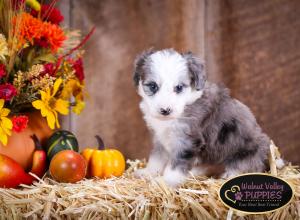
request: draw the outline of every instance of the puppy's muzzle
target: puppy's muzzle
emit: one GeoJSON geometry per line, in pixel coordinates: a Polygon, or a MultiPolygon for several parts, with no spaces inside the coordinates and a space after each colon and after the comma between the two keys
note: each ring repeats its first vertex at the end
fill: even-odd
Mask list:
{"type": "Polygon", "coordinates": [[[171,115],[169,114],[173,111],[169,108],[160,108],[159,113],[160,111],[160,115],[161,114],[164,116],[171,115]]]}

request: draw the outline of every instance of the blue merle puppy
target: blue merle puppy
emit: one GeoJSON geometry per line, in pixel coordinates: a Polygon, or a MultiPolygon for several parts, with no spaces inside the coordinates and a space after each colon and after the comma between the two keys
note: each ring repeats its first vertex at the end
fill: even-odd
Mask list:
{"type": "Polygon", "coordinates": [[[166,182],[173,187],[181,184],[190,174],[197,175],[218,174],[225,178],[248,172],[263,172],[267,167],[267,162],[270,140],[257,123],[255,118],[247,106],[230,96],[228,89],[206,81],[206,76],[203,62],[198,58],[194,57],[192,53],[181,54],[172,49],[167,49],[160,51],[147,51],[138,56],[135,63],[134,80],[139,94],[142,98],[140,105],[146,123],[153,135],[153,147],[147,167],[136,171],[136,176],[162,175],[166,182]]]}

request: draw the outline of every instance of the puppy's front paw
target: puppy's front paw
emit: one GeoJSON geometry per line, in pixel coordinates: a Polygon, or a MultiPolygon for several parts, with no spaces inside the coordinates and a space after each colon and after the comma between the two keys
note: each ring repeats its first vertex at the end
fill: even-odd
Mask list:
{"type": "Polygon", "coordinates": [[[182,184],[183,182],[184,181],[172,178],[164,177],[164,180],[167,185],[173,188],[176,188],[182,184]]]}
{"type": "Polygon", "coordinates": [[[163,178],[166,184],[170,186],[175,188],[181,185],[186,180],[186,176],[180,171],[174,170],[169,170],[169,172],[167,171],[164,172],[163,178]]]}
{"type": "Polygon", "coordinates": [[[149,178],[157,175],[157,173],[151,171],[151,170],[147,168],[142,168],[144,169],[139,169],[134,172],[134,176],[137,178],[149,178]]]}

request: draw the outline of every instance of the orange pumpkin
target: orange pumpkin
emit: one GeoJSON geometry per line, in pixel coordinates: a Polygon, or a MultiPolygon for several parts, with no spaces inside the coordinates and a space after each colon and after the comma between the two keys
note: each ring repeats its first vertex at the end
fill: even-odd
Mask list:
{"type": "Polygon", "coordinates": [[[113,149],[104,149],[104,145],[102,139],[98,136],[96,136],[98,143],[98,149],[94,149],[88,148],[84,149],[81,154],[86,160],[88,164],[87,178],[88,177],[93,177],[106,178],[110,177],[115,176],[117,177],[122,175],[125,169],[125,161],[124,157],[120,151],[113,149]]]}
{"type": "Polygon", "coordinates": [[[5,146],[0,143],[0,153],[9,157],[13,159],[17,162],[22,166],[24,170],[29,170],[32,164],[33,157],[33,153],[35,149],[35,145],[31,137],[34,133],[42,143],[43,147],[46,140],[53,132],[48,126],[46,119],[41,116],[40,112],[25,113],[29,118],[28,126],[25,130],[19,133],[13,132],[11,136],[9,136],[8,140],[8,144],[5,146]]]}

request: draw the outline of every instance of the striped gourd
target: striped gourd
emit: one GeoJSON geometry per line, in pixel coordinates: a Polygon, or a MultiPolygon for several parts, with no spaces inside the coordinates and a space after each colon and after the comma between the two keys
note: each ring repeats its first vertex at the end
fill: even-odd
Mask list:
{"type": "Polygon", "coordinates": [[[78,142],[74,134],[68,131],[64,130],[60,130],[55,132],[51,135],[51,136],[47,141],[46,148],[47,146],[47,156],[50,162],[54,155],[63,150],[72,150],[78,152],[78,142]]]}

